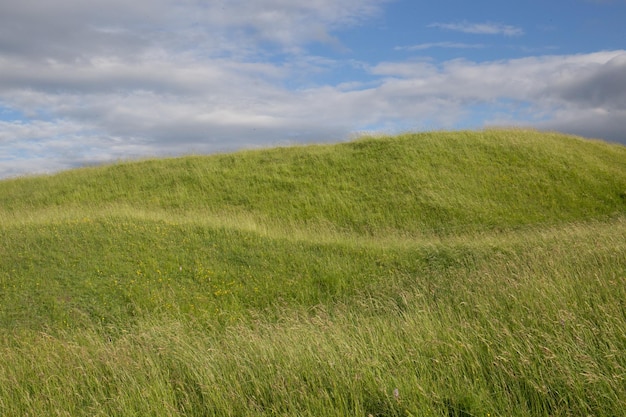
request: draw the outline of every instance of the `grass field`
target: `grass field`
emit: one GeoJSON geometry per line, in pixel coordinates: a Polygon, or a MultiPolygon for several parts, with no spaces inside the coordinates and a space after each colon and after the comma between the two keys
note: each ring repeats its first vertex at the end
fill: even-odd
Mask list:
{"type": "Polygon", "coordinates": [[[0,416],[617,416],[626,410],[626,147],[562,135],[520,130],[488,130],[472,132],[438,132],[365,139],[334,145],[278,148],[221,155],[148,160],[72,170],[54,175],[0,181],[0,416]]]}

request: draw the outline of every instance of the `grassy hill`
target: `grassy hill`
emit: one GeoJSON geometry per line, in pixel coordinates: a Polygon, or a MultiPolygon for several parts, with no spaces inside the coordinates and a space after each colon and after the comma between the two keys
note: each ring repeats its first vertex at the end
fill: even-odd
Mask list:
{"type": "Polygon", "coordinates": [[[73,170],[50,176],[0,181],[0,415],[180,415],[440,416],[619,415],[626,403],[626,147],[557,134],[528,131],[491,130],[479,132],[440,132],[365,139],[336,145],[279,148],[222,155],[152,160],[73,170]]]}

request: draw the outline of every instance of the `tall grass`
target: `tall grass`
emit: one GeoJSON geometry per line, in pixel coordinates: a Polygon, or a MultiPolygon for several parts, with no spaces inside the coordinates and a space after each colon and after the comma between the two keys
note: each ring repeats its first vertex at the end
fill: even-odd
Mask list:
{"type": "Polygon", "coordinates": [[[188,214],[196,218],[243,218],[268,227],[323,227],[351,233],[384,235],[391,231],[416,234],[432,231],[444,233],[576,220],[623,211],[626,197],[624,170],[626,151],[623,146],[613,146],[560,135],[521,131],[488,131],[482,132],[431,133],[380,139],[365,139],[341,145],[282,148],[208,157],[187,157],[167,161],[155,160],[71,171],[50,177],[4,181],[0,195],[1,214],[6,217],[47,216],[70,210],[115,212],[119,210],[165,212],[174,216],[188,214]]]}
{"type": "Polygon", "coordinates": [[[519,131],[488,131],[427,134],[364,140],[342,145],[276,149],[217,156],[141,162],[77,170],[53,176],[0,181],[0,415],[239,416],[277,415],[330,416],[520,416],[619,415],[626,407],[626,153],[623,147],[558,135],[519,131]]]}

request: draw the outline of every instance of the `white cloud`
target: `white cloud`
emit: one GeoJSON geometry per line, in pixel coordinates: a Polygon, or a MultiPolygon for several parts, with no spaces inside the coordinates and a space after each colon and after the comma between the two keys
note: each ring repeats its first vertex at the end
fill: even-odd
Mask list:
{"type": "Polygon", "coordinates": [[[595,63],[576,71],[563,72],[563,74],[552,87],[552,91],[571,103],[579,103],[583,105],[598,108],[626,110],[626,53],[614,55],[604,63],[595,63]]]}
{"type": "Polygon", "coordinates": [[[375,129],[411,129],[454,128],[460,125],[526,124],[625,142],[626,120],[626,91],[623,76],[626,72],[626,51],[607,51],[589,54],[534,57],[478,63],[466,60],[455,60],[439,63],[429,60],[380,63],[368,68],[370,75],[378,78],[374,84],[330,85],[292,91],[282,86],[282,79],[289,70],[269,64],[252,65],[236,73],[225,70],[231,62],[183,66],[116,63],[117,83],[129,86],[119,91],[109,87],[93,87],[100,76],[106,86],[109,68],[93,67],[98,76],[91,76],[85,67],[85,81],[67,84],[46,67],[33,75],[34,80],[52,74],[41,84],[57,86],[49,89],[14,91],[11,96],[14,104],[23,110],[34,109],[55,116],[47,120],[0,123],[0,157],[3,161],[0,177],[22,172],[54,170],[81,164],[143,156],[170,155],[192,152],[210,152],[293,142],[334,141],[348,138],[352,132],[375,129]],[[493,115],[472,120],[476,108],[488,108],[493,115]],[[148,81],[136,79],[135,65],[142,65],[148,81]],[[506,116],[497,116],[501,109],[506,109],[506,116]],[[62,84],[66,92],[55,91],[62,84]],[[198,74],[207,73],[206,80],[198,74]]]}
{"type": "Polygon", "coordinates": [[[400,46],[393,48],[396,50],[417,51],[415,50],[425,50],[433,48],[442,48],[465,49],[478,49],[486,47],[484,44],[470,44],[466,43],[443,41],[445,42],[441,42],[423,43],[407,46],[400,46]]]}
{"type": "Polygon", "coordinates": [[[338,42],[331,34],[334,29],[350,27],[379,14],[381,5],[390,0],[344,0],[340,2],[332,0],[215,0],[211,1],[139,0],[132,1],[112,0],[57,0],[43,3],[37,0],[20,0],[20,2],[0,2],[0,49],[10,54],[38,60],[52,58],[72,61],[94,56],[114,56],[130,59],[154,49],[179,54],[185,51],[205,56],[253,56],[266,52],[267,44],[260,51],[259,46],[268,42],[282,50],[297,50],[309,42],[338,42]]]}
{"type": "Polygon", "coordinates": [[[448,61],[436,66],[431,63],[417,62],[381,63],[371,69],[374,74],[396,75],[396,83],[420,86],[419,90],[406,88],[407,92],[417,91],[421,94],[446,95],[484,100],[497,97],[512,97],[525,100],[547,99],[570,102],[580,95],[580,105],[587,106],[594,103],[592,92],[601,86],[607,91],[601,95],[612,104],[620,102],[626,94],[622,85],[623,75],[622,70],[626,68],[626,63],[622,57],[623,51],[608,51],[596,53],[573,55],[558,55],[534,57],[478,63],[460,59],[448,61]],[[577,94],[577,89],[582,89],[589,94],[577,94]]]}
{"type": "Polygon", "coordinates": [[[520,36],[524,34],[524,32],[521,28],[514,26],[497,23],[481,23],[459,22],[454,23],[433,23],[427,26],[431,27],[472,34],[493,35],[520,36]]]}

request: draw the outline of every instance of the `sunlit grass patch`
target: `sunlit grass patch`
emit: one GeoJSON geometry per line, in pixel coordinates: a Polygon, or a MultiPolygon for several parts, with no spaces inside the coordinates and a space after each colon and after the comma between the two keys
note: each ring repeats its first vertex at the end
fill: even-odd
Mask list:
{"type": "Polygon", "coordinates": [[[426,134],[364,139],[341,145],[273,149],[217,156],[145,161],[72,171],[53,176],[0,182],[0,415],[230,415],[443,416],[619,415],[626,406],[626,308],[626,200],[626,154],[624,148],[560,135],[523,131],[488,131],[426,134]]]}

